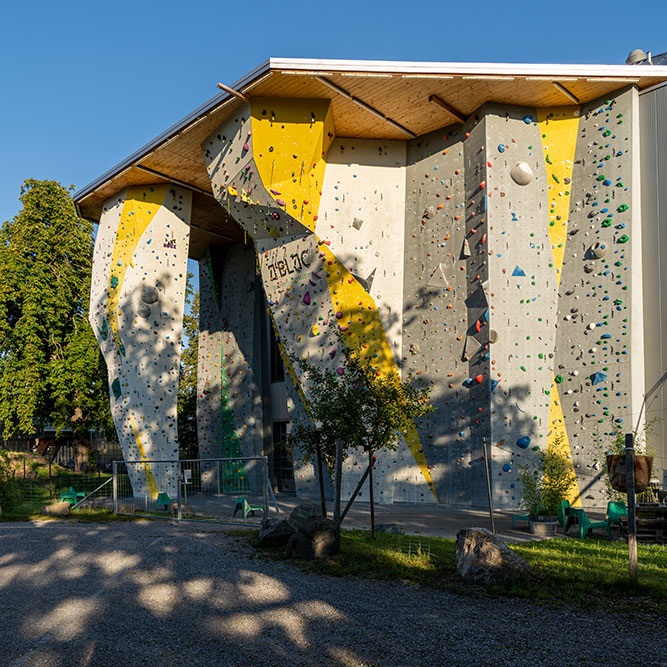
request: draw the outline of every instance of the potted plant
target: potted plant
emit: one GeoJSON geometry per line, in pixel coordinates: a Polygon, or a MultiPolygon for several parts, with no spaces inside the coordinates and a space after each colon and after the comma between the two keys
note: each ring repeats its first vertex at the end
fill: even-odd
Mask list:
{"type": "Polygon", "coordinates": [[[529,464],[519,466],[519,480],[521,487],[521,499],[530,516],[530,525],[531,533],[546,536],[555,534],[558,524],[558,511],[561,502],[567,499],[575,482],[576,478],[572,464],[560,451],[559,445],[562,440],[562,435],[558,435],[555,440],[554,445],[545,452],[539,451],[535,460],[529,464]]]}
{"type": "MultiPolygon", "coordinates": [[[[627,491],[626,485],[625,434],[618,423],[613,418],[611,431],[607,434],[608,438],[603,442],[606,446],[606,463],[608,494],[610,500],[622,500],[627,491]]],[[[649,484],[652,473],[654,457],[646,443],[646,435],[653,432],[652,421],[645,424],[642,430],[634,433],[635,457],[635,493],[642,493],[649,484]]]]}

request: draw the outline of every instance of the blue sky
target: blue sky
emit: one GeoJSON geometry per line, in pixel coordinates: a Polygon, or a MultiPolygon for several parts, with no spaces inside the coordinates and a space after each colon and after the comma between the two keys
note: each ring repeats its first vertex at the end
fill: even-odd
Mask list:
{"type": "Polygon", "coordinates": [[[0,46],[0,222],[18,213],[20,183],[27,178],[52,179],[82,187],[216,93],[217,81],[230,83],[270,56],[450,61],[622,63],[630,50],[637,47],[656,52],[667,51],[666,6],[663,2],[546,3],[488,2],[462,3],[428,2],[262,2],[146,2],[142,1],[105,3],[36,1],[3,3],[0,46]]]}

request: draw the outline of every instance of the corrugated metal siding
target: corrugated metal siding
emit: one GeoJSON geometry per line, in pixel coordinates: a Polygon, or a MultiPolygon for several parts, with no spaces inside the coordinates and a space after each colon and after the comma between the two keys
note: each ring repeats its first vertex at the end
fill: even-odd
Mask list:
{"type": "MultiPolygon", "coordinates": [[[[646,392],[652,387],[667,369],[667,85],[640,95],[641,174],[643,257],[645,372],[646,392]]],[[[662,470],[663,482],[667,487],[667,441],[667,382],[647,402],[646,408],[647,420],[655,420],[653,424],[654,433],[649,436],[649,444],[656,454],[655,467],[659,477],[662,470]]]]}

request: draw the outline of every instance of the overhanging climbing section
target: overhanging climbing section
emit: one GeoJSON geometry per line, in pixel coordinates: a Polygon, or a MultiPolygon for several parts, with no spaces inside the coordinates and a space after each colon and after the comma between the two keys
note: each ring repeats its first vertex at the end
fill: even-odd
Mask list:
{"type": "MultiPolygon", "coordinates": [[[[340,183],[325,180],[327,154],[334,139],[332,114],[329,100],[253,99],[218,128],[202,145],[215,197],[254,240],[263,285],[276,329],[287,355],[292,358],[305,357],[343,374],[337,333],[341,332],[346,345],[368,356],[380,374],[388,374],[398,370],[388,331],[400,329],[400,276],[392,294],[386,293],[388,302],[398,297],[399,307],[389,327],[370,291],[374,275],[354,275],[354,236],[346,230],[346,242],[335,244],[322,220],[328,212],[321,205],[324,184],[333,191],[340,183]]],[[[403,435],[412,460],[404,464],[418,471],[416,484],[424,487],[421,500],[434,499],[435,493],[416,429],[412,427],[403,435]]],[[[376,165],[376,195],[385,185],[381,165],[376,165]]],[[[399,200],[404,190],[403,170],[398,164],[399,200]]],[[[295,375],[307,400],[308,385],[297,371],[295,375]]],[[[400,346],[400,335],[394,332],[393,341],[400,346]]],[[[379,224],[382,214],[381,209],[373,215],[379,224]]],[[[338,208],[332,195],[331,212],[338,208]]],[[[355,221],[346,221],[344,226],[352,228],[355,221]]],[[[388,231],[378,227],[376,234],[388,231]]],[[[297,478],[297,489],[304,482],[297,478]]]]}
{"type": "Polygon", "coordinates": [[[158,185],[129,187],[105,202],[95,245],[91,285],[90,320],[107,365],[113,419],[125,460],[145,461],[144,465],[127,467],[135,497],[156,497],[159,492],[165,492],[173,499],[177,493],[177,472],[174,466],[147,461],[178,461],[177,419],[176,414],[182,325],[185,293],[190,226],[191,191],[159,183],[158,185]]]}

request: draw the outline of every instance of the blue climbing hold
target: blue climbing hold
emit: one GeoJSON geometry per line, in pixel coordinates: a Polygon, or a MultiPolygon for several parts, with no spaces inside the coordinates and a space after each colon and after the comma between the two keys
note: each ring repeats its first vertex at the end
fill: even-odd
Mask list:
{"type": "Polygon", "coordinates": [[[490,381],[490,390],[492,394],[500,382],[499,381],[492,379],[490,381]]]}
{"type": "Polygon", "coordinates": [[[516,441],[517,446],[522,449],[527,449],[529,446],[531,442],[531,438],[528,436],[523,436],[516,441]]]}
{"type": "Polygon", "coordinates": [[[519,276],[523,276],[525,277],[526,275],[523,269],[522,269],[517,265],[514,270],[512,274],[512,276],[516,277],[519,276]]]}
{"type": "Polygon", "coordinates": [[[501,144],[498,145],[498,150],[500,153],[504,153],[506,149],[505,145],[501,143],[501,144]]]}
{"type": "Polygon", "coordinates": [[[607,374],[600,372],[596,372],[590,376],[591,381],[592,385],[596,385],[600,383],[605,381],[607,378],[607,374]]]}
{"type": "Polygon", "coordinates": [[[522,118],[525,124],[529,125],[533,122],[533,118],[532,115],[528,114],[522,118]]]}
{"type": "Polygon", "coordinates": [[[507,472],[511,471],[511,465],[507,463],[503,465],[503,471],[507,472]]]}

